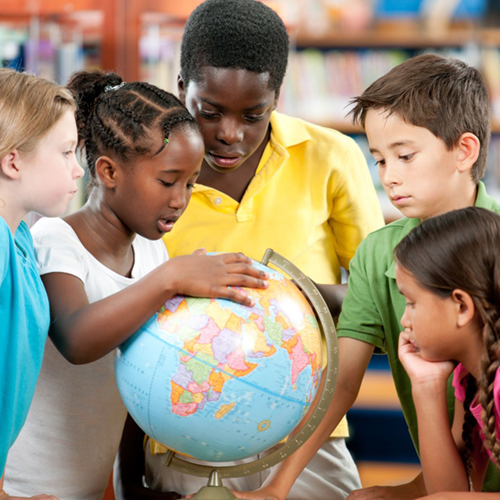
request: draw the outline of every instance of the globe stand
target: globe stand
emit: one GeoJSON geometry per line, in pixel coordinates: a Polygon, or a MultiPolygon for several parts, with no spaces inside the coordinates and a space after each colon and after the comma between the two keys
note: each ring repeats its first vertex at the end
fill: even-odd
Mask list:
{"type": "Polygon", "coordinates": [[[272,264],[289,276],[302,291],[308,299],[318,318],[320,327],[326,343],[327,363],[325,377],[325,382],[321,390],[319,399],[311,415],[299,431],[280,448],[266,456],[249,463],[238,465],[218,467],[201,465],[190,462],[175,456],[175,452],[169,450],[163,461],[164,465],[168,466],[180,472],[196,476],[209,478],[207,486],[201,488],[192,498],[198,500],[233,500],[237,498],[230,490],[222,485],[222,477],[241,477],[260,472],[282,461],[296,451],[311,436],[326,412],[332,399],[336,383],[338,368],[338,350],[335,326],[327,305],[314,283],[295,266],[289,261],[271,249],[267,249],[261,262],[264,265],[272,264]]]}
{"type": "Polygon", "coordinates": [[[235,500],[238,498],[227,487],[223,486],[218,470],[214,469],[210,474],[209,479],[207,486],[202,487],[192,498],[198,500],[235,500]]]}

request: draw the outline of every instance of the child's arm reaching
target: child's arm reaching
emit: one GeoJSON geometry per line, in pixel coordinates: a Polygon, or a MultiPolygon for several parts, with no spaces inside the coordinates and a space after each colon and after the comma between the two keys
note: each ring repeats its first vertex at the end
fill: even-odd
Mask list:
{"type": "Polygon", "coordinates": [[[457,404],[453,426],[453,431],[450,427],[447,408],[447,381],[453,370],[454,364],[450,361],[438,361],[434,362],[423,359],[406,332],[402,332],[399,341],[399,358],[410,378],[412,386],[412,394],[416,409],[418,424],[420,456],[423,470],[424,480],[427,492],[432,493],[444,491],[469,491],[469,481],[457,445],[460,444],[461,425],[463,421],[463,412],[460,408],[462,404],[457,404]]]}
{"type": "Polygon", "coordinates": [[[294,482],[304,468],[330,435],[353,404],[358,394],[365,371],[372,354],[374,347],[367,343],[347,338],[339,338],[339,373],[333,400],[320,424],[313,434],[298,451],[276,466],[263,487],[253,492],[238,492],[237,496],[241,498],[253,498],[257,499],[271,497],[279,499],[285,499],[294,482]]]}
{"type": "Polygon", "coordinates": [[[267,274],[252,266],[249,258],[240,253],[222,254],[209,256],[198,253],[192,255],[179,257],[169,260],[132,285],[121,291],[89,305],[83,282],[73,275],[59,272],[44,274],[42,278],[49,297],[52,321],[50,336],[55,345],[69,361],[76,364],[87,363],[98,359],[110,352],[136,331],[168,300],[176,294],[204,297],[217,297],[230,299],[245,305],[251,305],[251,299],[243,292],[232,287],[267,288],[267,274]]]}

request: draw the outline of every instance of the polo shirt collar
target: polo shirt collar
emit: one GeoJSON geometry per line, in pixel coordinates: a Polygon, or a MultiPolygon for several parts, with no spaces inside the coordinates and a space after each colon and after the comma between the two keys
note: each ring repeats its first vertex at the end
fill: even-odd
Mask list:
{"type": "Polygon", "coordinates": [[[311,139],[311,137],[306,128],[305,124],[301,121],[275,111],[271,115],[270,121],[271,129],[271,134],[275,142],[281,145],[285,148],[291,147],[307,141],[311,139]]]}
{"type": "MultiPolygon", "coordinates": [[[[475,205],[477,207],[484,208],[489,210],[493,210],[494,201],[491,197],[487,195],[486,190],[484,183],[481,180],[478,185],[476,200],[475,205]]],[[[400,241],[404,237],[415,227],[420,223],[420,219],[412,218],[406,220],[401,232],[401,236],[400,241]]],[[[396,279],[395,270],[395,262],[393,258],[389,267],[385,273],[388,278],[396,279]]]]}
{"type": "MultiPolygon", "coordinates": [[[[271,132],[271,142],[275,150],[281,154],[287,156],[286,148],[294,146],[303,143],[311,139],[304,122],[280,113],[273,111],[270,118],[271,132]]],[[[196,183],[195,182],[193,192],[197,192],[212,191],[212,188],[196,183]]]]}
{"type": "MultiPolygon", "coordinates": [[[[404,222],[403,226],[400,233],[401,236],[399,240],[400,242],[412,229],[420,224],[420,219],[416,218],[407,218],[404,222]]],[[[387,277],[395,280],[396,277],[395,272],[395,262],[393,258],[391,258],[391,263],[385,274],[387,277]]]]}

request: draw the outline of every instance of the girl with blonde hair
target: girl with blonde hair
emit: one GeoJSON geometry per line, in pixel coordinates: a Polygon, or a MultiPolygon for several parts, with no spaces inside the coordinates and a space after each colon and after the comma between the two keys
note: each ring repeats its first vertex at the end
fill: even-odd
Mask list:
{"type": "Polygon", "coordinates": [[[76,160],[77,130],[75,119],[75,104],[71,95],[66,89],[44,79],[9,69],[0,69],[0,346],[0,423],[0,498],[7,496],[3,489],[3,474],[8,452],[16,439],[26,419],[40,371],[50,320],[48,299],[38,272],[32,239],[27,225],[23,218],[31,211],[46,216],[57,216],[62,214],[77,190],[75,181],[84,174],[76,160]]]}

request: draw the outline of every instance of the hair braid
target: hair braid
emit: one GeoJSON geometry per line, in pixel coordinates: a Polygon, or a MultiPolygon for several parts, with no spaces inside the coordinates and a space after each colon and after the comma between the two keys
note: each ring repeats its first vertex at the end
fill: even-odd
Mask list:
{"type": "MultiPolygon", "coordinates": [[[[67,86],[77,97],[79,119],[78,123],[79,133],[82,139],[79,144],[80,148],[84,146],[86,150],[86,158],[92,178],[91,183],[95,182],[95,161],[101,155],[116,156],[127,163],[142,155],[153,155],[158,153],[158,135],[162,134],[166,140],[171,129],[184,122],[198,130],[198,125],[177,97],[148,83],[140,82],[127,83],[117,87],[122,81],[118,75],[99,71],[89,72],[84,71],[73,74],[67,86]]],[[[168,141],[164,140],[160,152],[168,141]]]]}
{"type": "Polygon", "coordinates": [[[477,422],[470,409],[470,407],[477,392],[477,388],[476,381],[472,375],[468,374],[465,378],[466,388],[465,398],[463,403],[464,413],[464,420],[462,428],[462,438],[464,442],[464,447],[461,453],[462,459],[464,463],[468,477],[470,478],[474,467],[474,457],[473,453],[474,449],[474,445],[477,435],[477,422]]]}
{"type": "Polygon", "coordinates": [[[174,95],[162,90],[157,87],[146,82],[137,82],[137,85],[146,90],[151,94],[157,97],[158,102],[169,105],[167,107],[184,107],[181,101],[174,95]]]}
{"type": "Polygon", "coordinates": [[[485,439],[485,445],[490,451],[498,468],[500,468],[500,449],[496,427],[497,421],[495,413],[494,388],[496,373],[500,365],[500,342],[499,338],[500,326],[500,317],[498,309],[490,306],[486,309],[485,307],[485,320],[483,330],[484,350],[481,362],[481,375],[479,379],[479,401],[482,407],[483,432],[485,439]]]}
{"type": "Polygon", "coordinates": [[[500,470],[500,446],[498,442],[497,423],[494,393],[495,378],[500,366],[500,216],[488,210],[476,207],[459,209],[428,219],[412,230],[396,247],[395,253],[398,263],[412,274],[419,284],[438,296],[447,298],[457,289],[462,290],[472,298],[475,312],[473,328],[470,333],[478,336],[472,342],[479,341],[482,346],[481,359],[476,361],[481,373],[476,381],[471,374],[466,379],[466,398],[464,402],[465,417],[462,435],[465,445],[464,461],[469,474],[472,466],[471,456],[473,445],[479,442],[477,438],[481,437],[497,466],[500,470]],[[470,406],[476,394],[482,409],[482,426],[478,424],[470,410],[470,406]]]}

